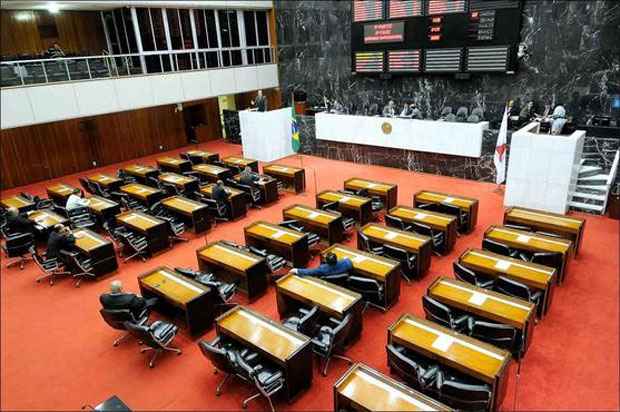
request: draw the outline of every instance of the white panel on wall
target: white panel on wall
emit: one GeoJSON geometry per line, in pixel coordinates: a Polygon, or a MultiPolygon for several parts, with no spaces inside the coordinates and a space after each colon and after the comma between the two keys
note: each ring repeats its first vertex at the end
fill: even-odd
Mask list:
{"type": "Polygon", "coordinates": [[[0,92],[0,112],[1,128],[7,128],[16,127],[24,125],[32,124],[35,120],[31,105],[28,96],[26,88],[15,88],[13,89],[2,89],[0,92]]]}
{"type": "Polygon", "coordinates": [[[108,80],[100,80],[96,81],[80,82],[74,84],[75,93],[79,110],[81,116],[87,116],[113,112],[118,110],[118,104],[116,92],[114,87],[114,83],[108,80]]]}
{"type": "Polygon", "coordinates": [[[195,100],[217,96],[211,92],[211,85],[210,81],[211,71],[192,71],[194,72],[182,73],[181,76],[182,86],[185,100],[195,100]]]}
{"type": "Polygon", "coordinates": [[[29,87],[27,91],[29,95],[33,110],[36,122],[41,123],[78,117],[80,116],[74,89],[74,84],[70,83],[63,84],[29,87]]]}
{"type": "Polygon", "coordinates": [[[227,68],[229,69],[213,70],[209,72],[209,78],[211,86],[211,90],[213,94],[217,96],[222,95],[234,93],[235,81],[234,72],[234,68],[227,68]]]}
{"type": "Polygon", "coordinates": [[[240,93],[258,89],[257,71],[255,67],[242,67],[234,69],[235,81],[236,87],[235,92],[240,93]]]}
{"type": "Polygon", "coordinates": [[[154,75],[148,77],[150,81],[154,99],[157,104],[165,104],[182,102],[184,98],[181,79],[181,75],[154,75]]]}
{"type": "Polygon", "coordinates": [[[129,110],[139,108],[152,106],[156,104],[154,101],[150,83],[147,77],[132,77],[132,78],[113,79],[118,100],[119,110],[129,110]]]}
{"type": "Polygon", "coordinates": [[[256,67],[258,78],[258,88],[262,89],[274,87],[279,87],[278,76],[278,71],[276,63],[271,65],[264,65],[256,67]]]}

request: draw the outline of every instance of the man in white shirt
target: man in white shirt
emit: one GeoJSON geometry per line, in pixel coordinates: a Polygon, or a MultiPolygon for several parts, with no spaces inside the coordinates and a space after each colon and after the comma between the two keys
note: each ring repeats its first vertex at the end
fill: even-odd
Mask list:
{"type": "Polygon", "coordinates": [[[80,190],[77,190],[68,197],[65,207],[67,211],[79,208],[88,207],[90,202],[88,199],[82,198],[82,194],[80,190]]]}

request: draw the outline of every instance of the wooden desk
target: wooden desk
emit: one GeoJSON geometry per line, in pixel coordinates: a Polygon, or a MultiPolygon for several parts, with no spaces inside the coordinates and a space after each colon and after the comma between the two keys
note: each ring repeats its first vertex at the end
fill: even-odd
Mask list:
{"type": "Polygon", "coordinates": [[[193,228],[195,233],[200,233],[208,230],[211,226],[211,219],[207,205],[181,196],[174,196],[162,200],[162,205],[168,210],[181,217],[184,222],[193,228]]]}
{"type": "Polygon", "coordinates": [[[567,267],[573,246],[573,242],[567,239],[541,235],[532,232],[528,232],[504,227],[492,225],[484,232],[484,238],[503,243],[512,248],[525,251],[532,253],[541,252],[550,252],[559,253],[562,257],[560,267],[558,269],[557,283],[562,283],[566,274],[567,267]]]}
{"type": "Polygon", "coordinates": [[[276,290],[277,306],[280,317],[283,318],[295,312],[301,307],[307,307],[317,306],[322,313],[329,317],[341,319],[351,313],[352,326],[350,334],[347,338],[347,344],[352,343],[360,337],[362,330],[362,312],[364,303],[360,294],[314,277],[303,277],[292,274],[288,274],[276,281],[276,290]]]}
{"type": "Polygon", "coordinates": [[[98,174],[91,175],[87,177],[88,181],[92,183],[96,183],[97,184],[104,189],[111,191],[116,191],[122,185],[123,181],[117,177],[105,174],[98,173],[98,174]]]}
{"type": "Polygon", "coordinates": [[[197,250],[197,257],[200,270],[211,271],[219,278],[224,281],[234,283],[238,285],[239,290],[247,294],[248,298],[252,300],[262,295],[266,290],[268,286],[268,269],[265,259],[259,256],[238,249],[221,242],[214,242],[197,250]]]}
{"type": "Polygon", "coordinates": [[[192,193],[199,190],[199,183],[198,179],[170,172],[162,173],[158,176],[159,181],[174,185],[180,192],[187,193],[192,193]]]}
{"type": "Polygon", "coordinates": [[[270,176],[282,182],[286,186],[291,189],[296,193],[300,193],[305,191],[305,169],[284,165],[271,164],[263,166],[263,174],[270,176]]]}
{"type": "Polygon", "coordinates": [[[165,249],[169,246],[169,237],[168,239],[169,229],[167,223],[153,216],[141,212],[133,211],[128,211],[117,216],[117,222],[146,237],[149,243],[149,252],[152,256],[155,253],[165,249]]]}
{"type": "Polygon", "coordinates": [[[160,170],[167,172],[173,172],[182,174],[182,173],[191,171],[192,165],[190,161],[183,159],[166,156],[157,159],[156,162],[160,170]]]}
{"type": "Polygon", "coordinates": [[[224,164],[236,167],[242,169],[246,167],[250,167],[253,172],[259,173],[258,161],[253,159],[239,157],[233,156],[229,156],[222,159],[222,161],[224,164]]]}
{"type": "Polygon", "coordinates": [[[525,354],[530,345],[536,314],[536,305],[529,302],[475,286],[458,280],[445,277],[439,277],[428,287],[426,295],[448,306],[474,315],[478,318],[512,326],[518,330],[518,346],[523,348],[521,353],[525,354]]]}
{"type": "Polygon", "coordinates": [[[214,295],[215,291],[208,287],[192,280],[184,277],[167,266],[161,266],[138,276],[138,281],[141,295],[145,298],[158,297],[156,309],[169,315],[174,316],[180,314],[183,318],[190,335],[196,335],[210,328],[213,323],[216,314],[214,302],[214,295]]]}
{"type": "Polygon", "coordinates": [[[260,353],[274,362],[283,370],[285,381],[284,393],[289,402],[302,392],[311,386],[313,374],[313,357],[311,339],[289,329],[257,312],[241,306],[237,306],[218,317],[216,321],[217,335],[232,340],[260,353]]]}
{"type": "Polygon", "coordinates": [[[90,230],[86,229],[79,229],[72,232],[76,239],[75,246],[78,252],[86,258],[90,259],[93,270],[93,274],[98,277],[116,271],[118,264],[113,244],[109,239],[105,238],[90,230]]]}
{"type": "MultiPolygon", "coordinates": [[[[268,176],[262,176],[258,181],[254,183],[260,191],[260,197],[259,204],[267,204],[272,203],[278,200],[278,193],[277,180],[268,176]]],[[[232,178],[237,182],[240,183],[240,175],[236,175],[232,178]]]]}
{"type": "Polygon", "coordinates": [[[398,206],[389,210],[388,214],[401,219],[406,223],[410,224],[414,222],[424,224],[431,227],[433,230],[443,232],[445,237],[445,245],[444,254],[448,254],[453,248],[456,242],[457,236],[457,218],[454,216],[425,210],[417,208],[413,208],[404,206],[398,206]]]}
{"type": "Polygon", "coordinates": [[[508,368],[511,358],[510,353],[494,346],[453,331],[430,321],[425,320],[409,314],[403,314],[388,330],[388,344],[397,344],[405,347],[437,362],[480,380],[490,385],[492,390],[491,410],[497,410],[505,393],[508,368]]]}
{"type": "Polygon", "coordinates": [[[344,190],[351,190],[355,191],[363,189],[367,191],[371,195],[377,196],[381,198],[387,210],[397,205],[397,192],[398,188],[397,185],[393,184],[354,177],[349,179],[344,182],[344,190]]]}
{"type": "Polygon", "coordinates": [[[203,176],[208,182],[215,183],[219,180],[224,181],[232,176],[232,171],[229,169],[214,165],[206,164],[193,165],[192,170],[203,176]]]}
{"type": "Polygon", "coordinates": [[[320,210],[305,205],[295,204],[282,210],[284,220],[294,219],[302,223],[307,230],[317,234],[323,239],[327,241],[330,245],[344,240],[344,230],[342,224],[342,217],[340,213],[320,210]]]}
{"type": "Polygon", "coordinates": [[[88,198],[89,202],[89,209],[97,218],[101,224],[105,222],[114,217],[121,212],[120,206],[117,202],[98,196],[91,196],[88,198]]]}
{"type": "Polygon", "coordinates": [[[263,248],[288,260],[295,267],[305,267],[308,263],[310,256],[307,239],[307,234],[302,233],[264,221],[257,221],[244,228],[245,243],[249,246],[253,246],[263,248]]]}
{"type": "Polygon", "coordinates": [[[383,374],[361,363],[355,363],[334,385],[334,412],[345,411],[373,412],[396,411],[400,412],[419,411],[452,411],[449,407],[383,374]]]}
{"type": "Polygon", "coordinates": [[[476,199],[462,196],[430,191],[420,191],[414,194],[413,205],[415,207],[421,203],[447,204],[459,207],[462,210],[469,214],[468,222],[465,233],[470,233],[475,227],[477,223],[478,209],[479,201],[476,199]]]}
{"type": "Polygon", "coordinates": [[[371,200],[372,199],[359,196],[344,194],[336,191],[326,190],[316,195],[316,202],[317,208],[321,208],[325,204],[334,202],[338,202],[338,209],[341,213],[354,219],[361,225],[368,223],[372,219],[371,200]]]}
{"type": "Polygon", "coordinates": [[[404,265],[401,264],[401,270],[404,270],[406,275],[417,278],[421,277],[430,267],[432,251],[432,243],[429,237],[420,235],[373,223],[369,223],[363,227],[358,231],[357,246],[360,251],[362,243],[359,234],[362,233],[368,237],[370,241],[381,245],[386,244],[400,248],[417,256],[417,264],[413,271],[406,270],[404,265]]]}
{"type": "Polygon", "coordinates": [[[199,163],[197,164],[205,163],[209,163],[215,161],[219,161],[219,154],[205,151],[197,150],[191,150],[183,153],[191,159],[192,163],[199,163]]]}
{"type": "Polygon", "coordinates": [[[48,209],[43,209],[34,211],[28,215],[28,219],[38,225],[42,227],[46,232],[50,229],[57,224],[61,224],[65,225],[68,223],[68,219],[55,213],[48,209]]]}
{"type": "MultiPolygon", "coordinates": [[[[229,214],[229,219],[234,220],[246,216],[247,212],[247,198],[246,193],[238,189],[227,186],[225,186],[225,189],[228,193],[228,199],[227,203],[229,214]]],[[[212,198],[212,190],[216,183],[211,183],[207,185],[200,188],[200,192],[205,195],[209,198],[212,198]]]]}
{"type": "Polygon", "coordinates": [[[514,224],[530,226],[533,230],[554,233],[573,241],[575,252],[577,254],[580,248],[586,221],[582,218],[542,211],[517,207],[513,207],[505,210],[503,224],[514,224]]]}
{"type": "Polygon", "coordinates": [[[541,307],[538,308],[539,317],[542,317],[548,310],[551,304],[554,288],[556,273],[556,269],[547,266],[531,263],[497,254],[480,249],[467,249],[459,258],[459,263],[473,271],[494,278],[501,276],[523,283],[536,291],[540,290],[544,293],[541,307]]]}
{"type": "Polygon", "coordinates": [[[29,200],[19,195],[16,195],[11,197],[3,198],[0,201],[0,206],[5,209],[12,207],[16,208],[20,213],[29,211],[35,209],[35,204],[29,200]]]}
{"type": "Polygon", "coordinates": [[[321,253],[322,260],[330,252],[334,253],[338,259],[348,258],[352,261],[354,274],[358,276],[374,279],[383,284],[384,290],[384,301],[381,305],[385,311],[398,301],[400,290],[400,262],[358,250],[339,244],[334,244],[321,253]]]}
{"type": "Polygon", "coordinates": [[[49,198],[59,205],[64,206],[69,196],[74,193],[79,192],[79,189],[73,186],[61,183],[50,186],[46,189],[49,198]]]}
{"type": "Polygon", "coordinates": [[[152,187],[137,183],[132,183],[120,187],[121,192],[124,193],[137,200],[149,207],[154,204],[165,196],[164,192],[158,189],[152,187]]]}
{"type": "Polygon", "coordinates": [[[160,171],[154,167],[136,164],[132,164],[122,168],[125,173],[137,179],[137,181],[143,184],[146,184],[148,178],[155,178],[159,175],[160,171]]]}

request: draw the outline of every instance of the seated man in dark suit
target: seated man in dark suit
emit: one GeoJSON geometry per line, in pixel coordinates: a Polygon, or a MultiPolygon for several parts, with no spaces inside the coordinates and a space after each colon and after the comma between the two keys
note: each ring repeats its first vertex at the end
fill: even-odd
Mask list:
{"type": "Polygon", "coordinates": [[[139,318],[144,309],[149,308],[156,304],[158,298],[144,299],[144,298],[132,293],[125,293],[122,289],[122,282],[119,280],[113,280],[110,285],[110,293],[105,293],[100,296],[100,302],[103,308],[109,310],[122,310],[126,309],[131,311],[135,318],[139,318]]]}
{"type": "Polygon", "coordinates": [[[242,172],[241,172],[239,177],[239,181],[241,184],[249,186],[254,187],[256,183],[260,179],[258,175],[252,171],[250,167],[246,166],[242,172]]]}
{"type": "Polygon", "coordinates": [[[7,209],[6,220],[6,231],[9,233],[33,233],[34,225],[26,216],[25,214],[20,214],[17,208],[11,207],[7,209]]]}
{"type": "Polygon", "coordinates": [[[71,249],[75,242],[76,238],[71,232],[70,228],[58,223],[53,228],[49,236],[47,244],[46,259],[57,259],[61,258],[61,250],[71,249]]]}
{"type": "Polygon", "coordinates": [[[312,276],[320,278],[327,276],[345,273],[351,270],[353,266],[351,260],[348,258],[338,260],[337,256],[333,253],[328,253],[325,258],[325,263],[324,263],[313,269],[301,269],[295,268],[290,271],[292,273],[301,276],[312,276]]]}

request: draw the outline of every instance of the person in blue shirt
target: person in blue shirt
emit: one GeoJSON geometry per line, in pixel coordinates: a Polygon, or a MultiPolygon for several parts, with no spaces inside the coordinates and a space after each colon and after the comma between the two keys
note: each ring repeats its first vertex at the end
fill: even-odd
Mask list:
{"type": "Polygon", "coordinates": [[[317,267],[312,269],[301,269],[295,268],[291,270],[291,272],[300,276],[312,276],[320,278],[327,276],[345,273],[351,270],[353,266],[351,260],[348,258],[338,260],[337,256],[333,253],[328,253],[325,257],[325,262],[317,267]]]}

